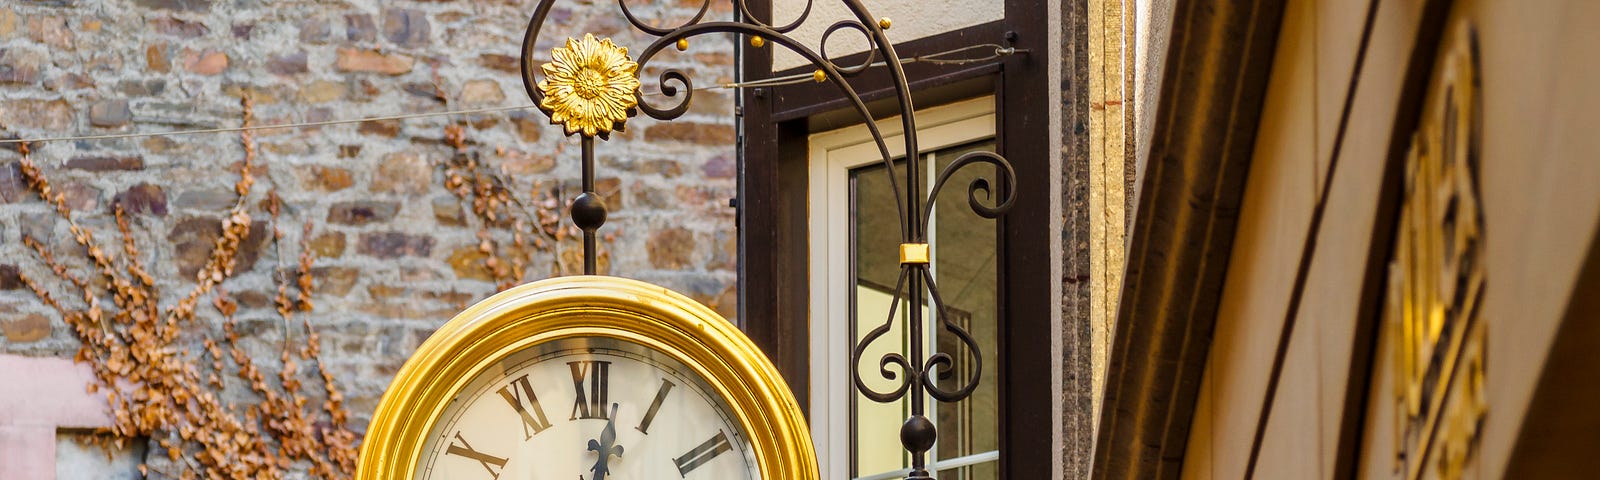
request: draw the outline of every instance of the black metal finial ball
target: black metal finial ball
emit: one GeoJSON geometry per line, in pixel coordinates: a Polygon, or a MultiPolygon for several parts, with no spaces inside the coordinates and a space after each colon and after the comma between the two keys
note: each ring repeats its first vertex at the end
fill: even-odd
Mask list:
{"type": "Polygon", "coordinates": [[[934,424],[926,417],[922,415],[912,415],[903,425],[900,432],[901,440],[906,449],[914,454],[919,454],[928,450],[932,447],[937,437],[937,430],[934,424]]]}
{"type": "Polygon", "coordinates": [[[605,223],[607,216],[607,210],[603,201],[594,192],[584,192],[575,198],[570,208],[570,213],[575,225],[587,232],[592,232],[598,229],[605,223]]]}

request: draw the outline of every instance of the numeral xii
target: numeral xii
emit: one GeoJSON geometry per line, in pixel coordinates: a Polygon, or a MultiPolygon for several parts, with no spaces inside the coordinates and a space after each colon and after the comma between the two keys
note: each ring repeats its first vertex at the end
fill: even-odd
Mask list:
{"type": "Polygon", "coordinates": [[[569,420],[584,419],[608,419],[608,413],[606,409],[608,393],[608,375],[610,362],[604,361],[576,361],[568,363],[570,369],[575,391],[575,397],[572,414],[569,420]]]}

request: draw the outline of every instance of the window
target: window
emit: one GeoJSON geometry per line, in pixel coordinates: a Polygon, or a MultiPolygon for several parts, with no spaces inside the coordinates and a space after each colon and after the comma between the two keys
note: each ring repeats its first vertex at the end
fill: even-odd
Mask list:
{"type": "MultiPolygon", "coordinates": [[[[896,199],[878,150],[864,126],[816,134],[810,138],[809,193],[811,312],[811,424],[825,478],[894,479],[904,475],[910,461],[898,438],[899,425],[910,415],[909,399],[882,405],[866,398],[852,388],[850,352],[864,334],[887,320],[899,271],[900,222],[896,199]]],[[[952,318],[975,338],[983,354],[980,384],[971,397],[949,405],[930,399],[924,409],[940,430],[940,441],[929,453],[929,466],[941,479],[997,479],[998,442],[997,328],[998,302],[996,222],[978,216],[968,207],[964,186],[983,176],[996,186],[994,172],[979,165],[962,169],[935,202],[931,224],[931,264],[952,318]]],[[[924,198],[940,170],[966,152],[995,149],[994,98],[985,97],[918,112],[920,148],[924,198]]],[[[901,304],[889,333],[869,346],[861,366],[862,381],[883,392],[899,384],[881,377],[876,359],[892,351],[907,352],[909,339],[904,330],[906,304],[901,304]]],[[[943,385],[963,381],[979,361],[925,311],[926,352],[944,352],[954,357],[956,369],[937,380],[943,385]]],[[[892,155],[903,155],[898,118],[880,122],[892,155]]],[[[902,158],[896,162],[897,180],[905,175],[902,158]]]]}

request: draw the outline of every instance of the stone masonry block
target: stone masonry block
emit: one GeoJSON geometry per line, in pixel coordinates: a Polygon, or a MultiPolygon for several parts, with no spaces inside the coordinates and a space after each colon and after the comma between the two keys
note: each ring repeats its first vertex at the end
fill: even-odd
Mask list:
{"type": "Polygon", "coordinates": [[[125,155],[121,156],[97,156],[75,157],[67,161],[63,166],[69,169],[84,170],[94,172],[117,171],[135,171],[144,169],[144,160],[142,156],[134,155],[125,155]]]}
{"type": "Polygon", "coordinates": [[[647,250],[651,265],[661,269],[682,269],[691,266],[691,257],[695,248],[695,241],[693,233],[684,228],[670,227],[657,231],[651,235],[647,245],[647,250]]]}
{"type": "Polygon", "coordinates": [[[64,131],[71,127],[74,119],[73,109],[66,100],[48,100],[20,99],[18,100],[0,100],[0,118],[4,118],[8,128],[24,128],[36,130],[55,131],[64,131]]]}
{"type": "Polygon", "coordinates": [[[358,226],[379,222],[387,222],[394,218],[399,209],[399,204],[394,202],[362,200],[335,203],[329,209],[326,221],[330,223],[358,226]]]}
{"type": "Polygon", "coordinates": [[[384,11],[383,31],[386,39],[394,44],[407,47],[417,47],[429,44],[431,30],[429,22],[425,13],[418,10],[393,8],[384,11]]]}
{"type": "Polygon", "coordinates": [[[269,58],[266,65],[268,71],[279,75],[294,75],[308,72],[307,55],[305,52],[296,52],[282,55],[276,55],[269,58]]]}
{"type": "MultiPolygon", "coordinates": [[[[167,237],[180,278],[185,282],[191,282],[195,275],[208,261],[216,238],[221,235],[221,219],[213,217],[193,217],[177,221],[168,233],[167,237]]],[[[236,272],[250,271],[259,258],[270,236],[267,229],[267,223],[263,221],[253,221],[243,242],[241,242],[235,265],[236,272]]]]}
{"type": "Polygon", "coordinates": [[[430,255],[436,239],[431,236],[404,233],[391,231],[366,233],[361,235],[358,251],[366,255],[379,258],[391,259],[410,256],[415,257],[426,257],[430,255]]]}
{"type": "Polygon", "coordinates": [[[229,64],[229,60],[228,55],[222,52],[213,50],[209,50],[197,53],[192,52],[185,55],[185,68],[194,73],[204,75],[218,75],[228,68],[229,64]]]}
{"type": "Polygon", "coordinates": [[[132,114],[127,100],[121,99],[117,100],[106,100],[97,102],[90,106],[89,115],[91,125],[98,127],[112,128],[125,126],[131,119],[132,114]]]}
{"type": "Polygon", "coordinates": [[[115,196],[113,202],[121,205],[128,214],[144,214],[158,216],[166,216],[168,212],[167,194],[160,186],[148,183],[140,183],[129,188],[123,192],[115,196]]]}
{"type": "Polygon", "coordinates": [[[410,56],[399,54],[387,54],[371,50],[361,50],[349,48],[339,48],[337,52],[336,68],[342,72],[375,73],[390,75],[401,75],[411,71],[416,60],[410,56]]]}
{"type": "Polygon", "coordinates": [[[426,191],[433,182],[433,167],[414,152],[403,151],[385,155],[370,183],[370,191],[377,193],[419,194],[426,191]]]}
{"type": "Polygon", "coordinates": [[[0,290],[18,290],[25,287],[21,280],[19,270],[17,265],[0,265],[0,290]]]}
{"type": "Polygon", "coordinates": [[[735,133],[733,125],[709,124],[699,124],[683,121],[661,123],[650,127],[645,130],[645,140],[653,142],[668,142],[672,141],[705,145],[723,145],[732,144],[735,138],[735,133]]]}
{"type": "Polygon", "coordinates": [[[346,34],[346,39],[355,42],[369,42],[375,40],[376,30],[376,25],[373,19],[369,14],[350,14],[345,16],[346,34]]]}
{"type": "Polygon", "coordinates": [[[179,11],[200,12],[210,10],[213,4],[213,0],[135,0],[134,4],[141,7],[160,10],[170,10],[179,11]]]}

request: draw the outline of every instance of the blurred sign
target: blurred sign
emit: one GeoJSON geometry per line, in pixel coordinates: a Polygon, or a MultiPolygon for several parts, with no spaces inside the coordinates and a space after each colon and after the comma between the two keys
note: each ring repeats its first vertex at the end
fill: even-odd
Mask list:
{"type": "Polygon", "coordinates": [[[1457,25],[1446,33],[1426,94],[1427,98],[1406,159],[1404,189],[1392,261],[1389,267],[1384,324],[1390,330],[1395,380],[1393,388],[1396,417],[1396,472],[1408,479],[1420,478],[1431,464],[1439,478],[1459,478],[1476,445],[1477,432],[1487,408],[1484,396],[1484,328],[1478,317],[1485,282],[1482,259],[1482,220],[1477,181],[1480,114],[1477,101],[1479,90],[1473,33],[1467,25],[1457,25]]]}

